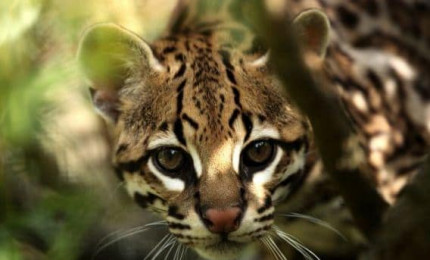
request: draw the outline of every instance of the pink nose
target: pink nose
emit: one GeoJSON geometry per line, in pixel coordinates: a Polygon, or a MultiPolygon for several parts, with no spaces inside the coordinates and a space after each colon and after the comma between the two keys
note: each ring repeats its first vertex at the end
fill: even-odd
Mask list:
{"type": "Polygon", "coordinates": [[[240,220],[241,210],[239,207],[232,207],[225,209],[218,209],[210,208],[206,210],[203,214],[203,218],[208,221],[207,225],[209,230],[213,233],[229,233],[234,231],[238,229],[240,220]]]}

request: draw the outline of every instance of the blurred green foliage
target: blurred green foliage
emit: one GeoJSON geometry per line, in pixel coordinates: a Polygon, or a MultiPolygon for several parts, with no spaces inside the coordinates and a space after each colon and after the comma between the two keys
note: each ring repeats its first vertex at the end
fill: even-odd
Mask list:
{"type": "MultiPolygon", "coordinates": [[[[61,48],[60,41],[55,38],[55,32],[48,28],[49,6],[53,2],[43,1],[1,1],[0,6],[0,156],[0,199],[1,203],[0,216],[0,260],[27,259],[75,259],[80,240],[95,216],[94,197],[87,193],[81,191],[82,187],[75,187],[59,180],[61,172],[52,156],[48,155],[42,147],[40,136],[44,130],[43,125],[47,119],[46,111],[52,110],[56,104],[46,97],[47,92],[62,86],[66,80],[75,76],[75,71],[66,60],[72,58],[72,49],[65,54],[55,48],[61,48]]],[[[62,29],[69,32],[77,31],[72,22],[64,21],[61,25],[62,29]]]]}
{"type": "MultiPolygon", "coordinates": [[[[92,225],[99,221],[102,205],[93,184],[98,182],[97,176],[110,174],[107,153],[93,152],[99,157],[82,167],[80,158],[87,156],[93,147],[78,150],[82,140],[93,139],[99,140],[96,151],[102,151],[107,149],[100,123],[90,110],[90,105],[86,95],[86,86],[81,80],[75,64],[75,54],[82,30],[91,23],[102,21],[111,21],[128,24],[133,24],[127,14],[134,6],[124,5],[124,9],[108,9],[106,1],[14,0],[0,1],[0,260],[31,259],[77,259],[85,248],[84,241],[92,225]],[[69,136],[62,136],[63,123],[77,127],[69,131],[69,136]],[[80,152],[84,154],[80,157],[69,155],[80,152]],[[68,121],[64,121],[67,116],[73,115],[68,121]],[[94,179],[88,183],[82,180],[94,179]]],[[[104,182],[105,188],[110,186],[104,182]]]]}

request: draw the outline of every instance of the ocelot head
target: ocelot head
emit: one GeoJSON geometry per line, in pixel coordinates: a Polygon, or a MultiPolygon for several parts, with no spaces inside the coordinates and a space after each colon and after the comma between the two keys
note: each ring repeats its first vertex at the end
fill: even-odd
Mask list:
{"type": "MultiPolygon", "coordinates": [[[[168,224],[169,229],[179,242],[194,249],[204,257],[222,259],[234,258],[245,246],[266,236],[272,227],[275,211],[275,205],[285,199],[300,183],[306,162],[306,154],[309,148],[309,126],[306,119],[286,96],[279,82],[268,65],[269,55],[262,53],[248,53],[220,40],[215,31],[201,30],[169,35],[149,44],[132,32],[113,24],[101,24],[88,29],[81,43],[78,58],[84,73],[90,84],[93,103],[112,128],[114,145],[113,162],[130,195],[143,207],[147,207],[160,214],[168,224]]],[[[325,16],[318,11],[310,10],[298,16],[294,23],[299,32],[300,42],[308,48],[323,53],[326,47],[328,24],[325,16]]]]}

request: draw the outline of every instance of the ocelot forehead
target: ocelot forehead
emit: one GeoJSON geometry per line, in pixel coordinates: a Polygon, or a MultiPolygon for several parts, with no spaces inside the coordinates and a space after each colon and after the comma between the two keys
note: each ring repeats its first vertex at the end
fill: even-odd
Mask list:
{"type": "Polygon", "coordinates": [[[163,72],[151,76],[134,91],[124,92],[122,99],[123,103],[121,121],[118,125],[121,133],[119,138],[128,139],[132,136],[139,139],[139,143],[146,145],[152,140],[166,136],[168,132],[174,133],[175,138],[183,146],[191,144],[202,153],[206,151],[209,155],[222,143],[248,139],[254,129],[274,129],[279,132],[280,138],[291,141],[296,139],[304,133],[304,121],[297,111],[282,94],[277,82],[267,67],[252,65],[251,60],[257,57],[253,55],[245,55],[236,50],[223,45],[213,45],[210,36],[197,34],[184,37],[171,37],[157,41],[152,46],[155,55],[164,68],[163,72]]]}

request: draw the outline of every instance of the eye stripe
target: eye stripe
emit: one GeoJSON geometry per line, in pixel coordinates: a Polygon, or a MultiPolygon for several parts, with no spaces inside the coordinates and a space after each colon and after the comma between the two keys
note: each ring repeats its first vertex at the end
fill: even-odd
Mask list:
{"type": "Polygon", "coordinates": [[[163,174],[159,171],[158,170],[153,163],[152,160],[149,160],[148,165],[149,168],[152,174],[153,174],[162,182],[164,187],[169,190],[172,191],[176,191],[180,192],[184,190],[185,186],[185,182],[182,180],[178,178],[174,178],[167,176],[163,174]]]}
{"type": "Polygon", "coordinates": [[[276,153],[275,157],[266,168],[257,172],[252,173],[249,177],[251,179],[254,184],[261,186],[265,184],[271,180],[273,175],[274,175],[276,166],[277,166],[281,159],[284,153],[278,146],[276,149],[276,153]]]}

